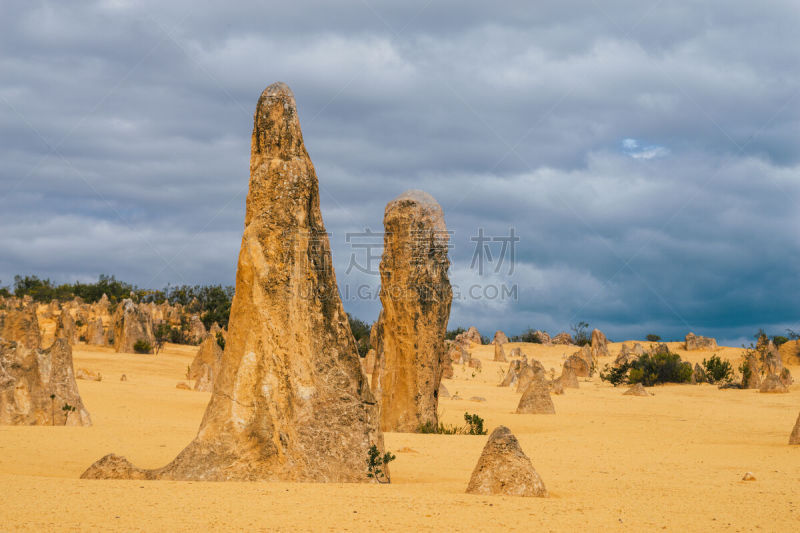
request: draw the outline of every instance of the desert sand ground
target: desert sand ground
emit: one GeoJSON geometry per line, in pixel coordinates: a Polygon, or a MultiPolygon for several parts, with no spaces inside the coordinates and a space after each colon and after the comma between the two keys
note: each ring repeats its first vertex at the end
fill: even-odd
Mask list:
{"type": "MultiPolygon", "coordinates": [[[[103,382],[78,381],[80,392],[95,424],[91,427],[0,427],[0,530],[207,530],[211,529],[371,531],[398,530],[474,531],[479,530],[665,530],[800,531],[800,447],[786,445],[800,407],[800,384],[793,385],[789,394],[761,394],[752,390],[721,390],[709,385],[671,385],[652,388],[653,397],[629,397],[595,377],[554,398],[556,415],[513,415],[520,394],[496,386],[508,364],[494,363],[492,346],[475,347],[473,354],[484,360],[481,373],[457,365],[455,379],[444,382],[451,394],[458,393],[464,400],[443,399],[439,406],[445,423],[462,423],[465,410],[484,417],[489,432],[500,423],[512,428],[551,493],[547,499],[475,496],[463,493],[487,437],[386,433],[386,446],[398,456],[391,465],[392,485],[356,484],[235,483],[111,481],[79,480],[81,472],[106,453],[117,452],[143,467],[159,467],[170,461],[194,437],[210,394],[176,389],[197,348],[170,345],[157,356],[117,354],[110,349],[76,346],[74,365],[103,373],[103,382]],[[757,481],[741,481],[747,471],[754,473],[757,481]],[[487,402],[468,401],[471,396],[485,397],[487,402]]],[[[507,344],[506,354],[515,346],[558,372],[563,357],[575,351],[573,347],[507,344]]],[[[685,352],[674,342],[671,348],[693,363],[709,356],[710,352],[685,352]]],[[[739,348],[719,348],[717,353],[738,363],[739,348]]],[[[789,366],[796,379],[800,378],[800,366],[789,366]]],[[[622,344],[609,344],[613,357],[622,344]]]]}

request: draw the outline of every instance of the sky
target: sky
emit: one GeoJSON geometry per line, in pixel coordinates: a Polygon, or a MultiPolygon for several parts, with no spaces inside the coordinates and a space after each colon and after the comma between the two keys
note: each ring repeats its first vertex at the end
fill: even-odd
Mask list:
{"type": "Polygon", "coordinates": [[[33,274],[59,282],[92,281],[102,272],[144,287],[186,284],[233,284],[243,225],[253,113],[260,92],[272,82],[285,81],[295,93],[305,143],[319,177],[322,210],[345,309],[371,323],[379,311],[377,263],[384,205],[406,189],[424,189],[440,202],[451,237],[452,327],[474,325],[490,337],[497,328],[514,335],[530,327],[557,333],[582,320],[618,341],[654,334],[681,340],[689,330],[734,346],[749,341],[759,327],[774,335],[800,329],[800,56],[797,52],[800,5],[795,1],[618,1],[466,2],[446,1],[246,2],[227,3],[95,1],[61,2],[3,0],[0,31],[0,285],[11,285],[14,274],[33,274]]]}

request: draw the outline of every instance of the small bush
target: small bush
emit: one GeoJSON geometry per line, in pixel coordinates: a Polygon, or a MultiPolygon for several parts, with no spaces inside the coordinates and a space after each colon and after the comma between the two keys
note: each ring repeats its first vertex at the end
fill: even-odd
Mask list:
{"type": "Polygon", "coordinates": [[[224,350],[225,348],[225,342],[226,344],[225,338],[222,332],[217,332],[216,335],[216,341],[219,347],[224,350]]]}
{"type": "Polygon", "coordinates": [[[606,364],[604,371],[601,371],[599,375],[602,381],[606,381],[610,383],[615,387],[619,385],[627,382],[628,376],[628,372],[631,366],[629,362],[621,365],[611,367],[606,364]]]}
{"type": "Polygon", "coordinates": [[[738,369],[742,376],[742,384],[748,384],[754,371],[757,371],[757,369],[751,368],[751,366],[748,358],[745,356],[743,360],[738,369]]]}
{"type": "Polygon", "coordinates": [[[488,433],[484,428],[484,420],[476,414],[471,415],[465,412],[464,417],[466,424],[467,434],[472,435],[484,435],[488,433]]]}
{"type": "Polygon", "coordinates": [[[464,328],[460,327],[457,328],[452,330],[447,330],[445,335],[445,339],[448,340],[455,340],[456,336],[466,331],[464,328]]]}
{"type": "Polygon", "coordinates": [[[733,375],[733,371],[731,363],[727,360],[723,361],[719,356],[713,355],[707,360],[703,360],[702,365],[704,369],[704,373],[707,381],[712,384],[714,383],[731,382],[733,375]]]}
{"type": "Polygon", "coordinates": [[[139,339],[134,343],[133,348],[136,353],[144,354],[148,354],[152,352],[152,347],[150,343],[143,339],[139,339]]]}
{"type": "Polygon", "coordinates": [[[368,456],[366,461],[368,469],[367,477],[375,479],[380,483],[390,483],[390,480],[385,471],[385,467],[390,462],[396,459],[394,455],[387,451],[382,456],[376,445],[373,444],[368,451],[368,456]]]}
{"type": "Polygon", "coordinates": [[[521,342],[541,344],[542,342],[538,332],[537,332],[531,328],[529,328],[520,335],[512,337],[511,340],[513,342],[521,342]]]}
{"type": "Polygon", "coordinates": [[[681,383],[690,382],[692,370],[690,365],[684,365],[679,355],[663,349],[655,354],[643,354],[632,363],[628,378],[629,384],[641,383],[646,386],[650,386],[661,383],[681,383]]]}
{"type": "Polygon", "coordinates": [[[574,334],[573,339],[576,345],[581,346],[587,345],[591,343],[591,339],[587,331],[589,325],[586,321],[582,321],[574,324],[570,327],[574,334]]]}
{"type": "Polygon", "coordinates": [[[685,383],[691,381],[692,367],[681,360],[679,355],[670,352],[665,345],[661,345],[656,352],[643,354],[631,362],[611,368],[606,364],[605,371],[600,374],[601,379],[610,383],[615,386],[622,384],[632,384],[641,383],[645,386],[650,386],[661,383],[685,383]]]}
{"type": "Polygon", "coordinates": [[[484,420],[478,415],[465,412],[464,417],[466,425],[462,427],[440,423],[438,426],[430,422],[420,425],[417,430],[418,433],[428,434],[471,435],[484,435],[488,432],[484,428],[484,420]]]}
{"type": "Polygon", "coordinates": [[[780,347],[783,344],[789,341],[789,338],[785,336],[777,335],[772,337],[773,342],[776,347],[780,347]]]}
{"type": "Polygon", "coordinates": [[[647,335],[646,336],[646,340],[650,342],[657,342],[661,341],[661,337],[659,335],[653,334],[649,334],[647,335]]]}

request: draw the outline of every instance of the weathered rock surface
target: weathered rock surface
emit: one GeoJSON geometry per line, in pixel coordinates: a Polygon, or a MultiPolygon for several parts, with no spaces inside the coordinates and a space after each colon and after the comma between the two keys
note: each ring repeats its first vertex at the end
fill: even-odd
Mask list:
{"type": "Polygon", "coordinates": [[[592,358],[596,361],[598,357],[606,357],[610,356],[608,349],[608,341],[605,335],[598,329],[593,329],[591,336],[591,350],[592,358]]]}
{"type": "Polygon", "coordinates": [[[463,345],[467,348],[469,347],[469,343],[473,343],[478,345],[482,345],[482,340],[479,331],[473,326],[468,329],[468,330],[457,335],[455,341],[458,343],[463,345]]]}
{"type": "MultiPolygon", "coordinates": [[[[757,356],[754,352],[750,352],[745,357],[745,363],[749,371],[743,376],[742,386],[746,389],[759,389],[761,386],[761,379],[760,364],[757,356]]],[[[699,365],[695,366],[699,369],[699,365]]]]}
{"type": "Polygon", "coordinates": [[[548,385],[543,376],[537,374],[524,392],[520,400],[516,410],[516,414],[555,414],[555,409],[550,395],[550,391],[548,385]]]}
{"type": "Polygon", "coordinates": [[[504,344],[509,342],[509,340],[505,333],[500,330],[497,330],[492,341],[492,344],[504,344]]]}
{"type": "Polygon", "coordinates": [[[800,415],[799,413],[794,427],[789,439],[789,445],[800,445],[800,415]]]}
{"type": "Polygon", "coordinates": [[[534,333],[538,338],[541,344],[546,345],[552,344],[552,341],[550,336],[547,332],[540,330],[536,330],[534,333]]]}
{"type": "Polygon", "coordinates": [[[199,344],[205,339],[207,335],[207,331],[205,326],[202,321],[198,315],[192,315],[189,320],[189,339],[192,344],[199,344]]]}
{"type": "Polygon", "coordinates": [[[539,497],[547,497],[548,493],[543,481],[535,470],[530,460],[525,454],[516,438],[506,426],[498,426],[491,434],[473,471],[467,489],[466,493],[487,495],[498,494],[514,496],[539,497]]]}
{"type": "Polygon", "coordinates": [[[252,139],[250,188],[226,344],[214,390],[196,438],[168,466],[153,470],[140,469],[114,454],[102,458],[85,471],[82,478],[206,480],[275,480],[333,482],[368,482],[366,461],[368,450],[373,443],[383,452],[378,409],[360,366],[355,342],[341,303],[332,266],[329,241],[320,214],[318,181],[304,146],[293,95],[287,86],[279,82],[265,89],[258,102],[252,139]]]}
{"type": "Polygon", "coordinates": [[[649,396],[649,394],[641,383],[636,383],[623,393],[623,395],[640,396],[649,396]]]}
{"type": "Polygon", "coordinates": [[[499,362],[507,362],[507,360],[503,346],[503,343],[499,342],[494,342],[494,361],[499,362]]]}
{"type": "Polygon", "coordinates": [[[113,341],[116,352],[134,353],[134,346],[137,341],[142,340],[153,346],[155,343],[152,320],[151,316],[146,312],[142,310],[130,299],[125,299],[118,306],[113,319],[113,341]]]}
{"type": "Polygon", "coordinates": [[[421,191],[406,191],[386,205],[384,217],[384,251],[380,265],[382,311],[380,316],[383,348],[380,384],[381,388],[381,430],[387,431],[414,432],[422,425],[438,426],[438,390],[443,374],[445,358],[444,338],[449,317],[452,293],[447,272],[449,265],[447,254],[449,237],[447,232],[441,207],[429,194],[421,191]]]}
{"type": "Polygon", "coordinates": [[[685,336],[685,346],[686,350],[713,350],[717,348],[717,344],[714,338],[698,336],[691,332],[685,336]]]}
{"type": "Polygon", "coordinates": [[[219,374],[221,364],[223,355],[223,349],[218,341],[217,336],[218,331],[212,331],[200,345],[198,351],[189,368],[187,379],[195,380],[195,385],[193,389],[203,391],[212,391],[214,381],[219,374]]]}
{"type": "Polygon", "coordinates": [[[475,358],[471,358],[467,363],[467,367],[473,368],[477,370],[481,370],[482,368],[482,363],[480,359],[475,358]]]}
{"type": "Polygon", "coordinates": [[[372,374],[375,368],[376,360],[376,354],[375,350],[371,348],[362,360],[362,365],[365,373],[372,374]]]}
{"type": "MultiPolygon", "coordinates": [[[[523,367],[522,361],[518,360],[512,360],[506,373],[504,378],[498,386],[504,387],[513,385],[518,381],[519,375],[523,367]]],[[[525,366],[528,364],[525,362],[525,366]]]]}
{"type": "Polygon", "coordinates": [[[88,345],[103,346],[106,344],[106,336],[102,320],[100,317],[96,317],[88,322],[87,327],[86,341],[88,345]]]}
{"type": "Polygon", "coordinates": [[[769,374],[764,377],[758,392],[765,393],[787,393],[790,391],[784,384],[781,380],[780,376],[773,374],[769,374]]]}
{"type": "Polygon", "coordinates": [[[75,380],[71,349],[67,339],[57,339],[46,351],[39,348],[30,349],[21,342],[7,341],[0,339],[0,424],[11,425],[57,425],[86,426],[91,425],[91,419],[82,402],[75,380]]]}
{"type": "Polygon", "coordinates": [[[570,334],[565,332],[562,332],[551,338],[551,344],[562,345],[571,345],[575,344],[573,339],[570,334]]]}
{"type": "Polygon", "coordinates": [[[9,341],[15,342],[21,346],[30,350],[34,350],[40,348],[41,344],[41,339],[37,316],[34,304],[15,303],[11,303],[7,309],[0,310],[0,338],[9,341]]]}
{"type": "Polygon", "coordinates": [[[546,380],[546,372],[544,367],[537,359],[531,359],[527,365],[522,365],[519,372],[517,381],[516,390],[518,392],[525,392],[531,383],[536,379],[546,380]]]}
{"type": "Polygon", "coordinates": [[[591,373],[591,366],[581,357],[579,353],[575,353],[568,357],[563,366],[564,372],[568,369],[572,371],[577,377],[590,377],[591,373]]]}
{"type": "Polygon", "coordinates": [[[445,386],[444,384],[440,384],[438,397],[441,398],[449,398],[450,394],[448,390],[445,386]]]}
{"type": "Polygon", "coordinates": [[[452,342],[448,350],[448,357],[452,363],[465,364],[469,361],[471,357],[466,349],[460,343],[452,342]]]}
{"type": "Polygon", "coordinates": [[[561,384],[565,388],[579,388],[579,384],[577,376],[571,367],[563,367],[561,376],[557,379],[561,384]]]}

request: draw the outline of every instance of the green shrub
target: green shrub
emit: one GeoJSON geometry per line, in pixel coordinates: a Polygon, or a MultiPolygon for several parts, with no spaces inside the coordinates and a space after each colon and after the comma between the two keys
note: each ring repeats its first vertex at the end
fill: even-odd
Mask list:
{"type": "Polygon", "coordinates": [[[731,381],[733,376],[733,371],[731,363],[726,360],[722,360],[718,355],[713,355],[707,360],[704,359],[702,363],[706,379],[711,384],[731,381]]]}
{"type": "Polygon", "coordinates": [[[371,325],[355,317],[349,313],[346,313],[347,315],[350,327],[357,346],[357,351],[360,357],[365,357],[370,348],[370,339],[371,325]]]}
{"type": "Polygon", "coordinates": [[[576,324],[571,325],[571,330],[574,332],[573,339],[576,345],[581,346],[587,345],[591,343],[591,339],[587,331],[589,325],[586,321],[581,321],[576,324]]]}
{"type": "Polygon", "coordinates": [[[615,387],[621,384],[627,383],[628,377],[628,372],[632,366],[629,362],[618,366],[612,366],[606,365],[604,371],[601,371],[599,375],[602,381],[606,381],[610,383],[615,387]]]}
{"type": "Polygon", "coordinates": [[[368,451],[368,456],[366,461],[368,469],[367,477],[375,479],[380,483],[390,483],[390,479],[386,474],[385,468],[388,463],[396,459],[394,455],[387,451],[382,456],[376,445],[373,444],[368,451]]]}
{"type": "Polygon", "coordinates": [[[464,417],[466,424],[462,427],[441,423],[437,426],[431,422],[427,422],[418,427],[417,432],[425,434],[435,434],[484,435],[488,433],[484,428],[484,420],[478,415],[465,412],[464,417]]]}
{"type": "Polygon", "coordinates": [[[775,335],[772,339],[775,346],[779,347],[783,344],[789,341],[789,337],[779,335],[775,335]]]}
{"type": "Polygon", "coordinates": [[[661,341],[661,337],[659,335],[653,334],[649,334],[647,335],[646,336],[646,340],[650,342],[657,342],[661,341]]]}
{"type": "Polygon", "coordinates": [[[216,335],[216,341],[219,347],[224,350],[225,349],[225,345],[226,343],[225,338],[221,331],[218,331],[216,335]]]}
{"type": "Polygon", "coordinates": [[[143,339],[139,339],[134,343],[133,348],[136,353],[144,354],[148,354],[152,352],[152,347],[150,343],[143,339]]]}
{"type": "Polygon", "coordinates": [[[448,340],[455,340],[456,336],[466,331],[464,328],[460,327],[457,328],[452,330],[447,330],[445,335],[445,339],[448,340]]]}
{"type": "Polygon", "coordinates": [[[745,353],[744,358],[738,369],[742,376],[742,384],[748,384],[754,371],[758,370],[751,367],[749,359],[745,353]]]}
{"type": "Polygon", "coordinates": [[[465,428],[468,432],[465,434],[474,435],[484,435],[488,433],[484,428],[484,420],[476,414],[471,415],[465,411],[464,418],[467,425],[465,428]]]}
{"type": "Polygon", "coordinates": [[[522,334],[517,336],[513,336],[511,339],[512,342],[523,342],[541,344],[542,342],[538,332],[537,332],[531,328],[529,328],[522,333],[522,334]]]}
{"type": "Polygon", "coordinates": [[[643,354],[631,364],[628,380],[629,384],[641,383],[646,386],[651,386],[660,383],[684,383],[690,381],[692,372],[691,366],[684,365],[679,355],[669,352],[665,344],[656,352],[652,354],[643,354]]]}
{"type": "Polygon", "coordinates": [[[678,354],[671,353],[666,345],[662,344],[652,353],[647,353],[628,363],[614,367],[605,366],[605,371],[600,374],[601,379],[610,383],[615,386],[622,384],[632,384],[641,383],[646,386],[650,386],[661,383],[685,383],[691,381],[692,367],[681,360],[678,354]]]}

